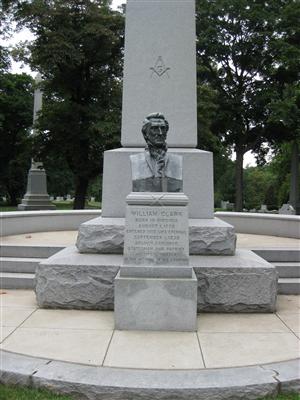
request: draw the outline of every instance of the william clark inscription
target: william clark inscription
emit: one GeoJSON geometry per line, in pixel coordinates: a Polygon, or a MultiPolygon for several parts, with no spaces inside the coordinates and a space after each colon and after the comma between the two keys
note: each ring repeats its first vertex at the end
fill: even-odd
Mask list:
{"type": "Polygon", "coordinates": [[[124,264],[129,265],[136,265],[153,266],[157,265],[174,266],[181,266],[188,265],[188,236],[187,238],[188,223],[187,206],[136,206],[132,205],[127,208],[124,256],[124,264]]]}

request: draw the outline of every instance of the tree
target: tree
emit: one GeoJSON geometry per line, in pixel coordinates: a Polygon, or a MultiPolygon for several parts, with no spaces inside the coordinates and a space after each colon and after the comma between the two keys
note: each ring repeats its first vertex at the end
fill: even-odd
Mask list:
{"type": "Polygon", "coordinates": [[[29,167],[31,147],[29,137],[32,124],[33,96],[33,80],[29,75],[21,74],[2,73],[0,76],[0,139],[0,183],[9,196],[11,205],[16,205],[20,196],[25,192],[26,174],[29,167]]]}
{"type": "Polygon", "coordinates": [[[121,96],[121,87],[120,78],[122,70],[121,58],[122,52],[124,22],[121,14],[110,10],[108,1],[93,0],[34,0],[20,3],[17,15],[18,20],[35,34],[36,40],[26,49],[30,51],[30,57],[26,56],[26,50],[23,54],[23,60],[27,60],[33,69],[39,70],[43,77],[44,104],[37,126],[38,132],[35,148],[43,160],[58,153],[65,159],[74,176],[75,194],[74,208],[84,208],[85,200],[89,181],[100,174],[103,154],[106,149],[114,147],[119,143],[121,96]]]}
{"type": "Polygon", "coordinates": [[[265,139],[265,124],[268,116],[267,107],[272,97],[272,87],[268,80],[263,78],[268,74],[268,65],[274,65],[275,59],[269,45],[276,35],[274,31],[274,22],[279,15],[281,0],[270,2],[239,0],[197,0],[197,58],[202,70],[200,78],[205,82],[209,82],[214,90],[218,91],[218,114],[213,124],[212,131],[221,137],[224,145],[232,147],[236,155],[235,170],[235,206],[237,211],[241,211],[243,207],[243,156],[249,150],[258,148],[265,139]]]}

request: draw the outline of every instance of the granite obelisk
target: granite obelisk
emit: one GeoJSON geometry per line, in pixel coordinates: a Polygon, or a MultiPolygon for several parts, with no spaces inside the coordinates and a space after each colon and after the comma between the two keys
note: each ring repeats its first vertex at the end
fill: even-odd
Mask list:
{"type": "MultiPolygon", "coordinates": [[[[18,205],[18,209],[23,211],[38,210],[49,210],[57,208],[51,202],[49,196],[47,192],[47,179],[46,172],[43,166],[43,162],[38,162],[33,159],[31,161],[31,167],[28,173],[27,184],[27,189],[26,193],[23,198],[21,204],[18,205]]],[[[43,95],[39,85],[41,82],[41,75],[38,73],[35,79],[35,83],[36,87],[34,93],[33,123],[33,126],[38,118],[38,114],[42,107],[42,97],[43,95]]],[[[33,129],[33,135],[35,135],[35,129],[33,129]]]]}

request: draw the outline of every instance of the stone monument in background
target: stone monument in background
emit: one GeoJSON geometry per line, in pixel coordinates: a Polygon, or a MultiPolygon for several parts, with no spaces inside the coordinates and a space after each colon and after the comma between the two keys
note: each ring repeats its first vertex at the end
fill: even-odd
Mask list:
{"type": "MultiPolygon", "coordinates": [[[[116,322],[119,329],[159,329],[192,330],[194,326],[191,322],[195,315],[190,302],[194,300],[192,281],[197,285],[197,310],[209,312],[274,312],[276,303],[277,277],[275,267],[249,250],[235,250],[236,238],[234,227],[214,217],[213,178],[213,153],[196,149],[197,139],[195,0],[127,0],[126,12],[125,46],[121,143],[123,147],[105,152],[102,197],[102,216],[80,225],[76,246],[64,249],[39,265],[36,272],[36,289],[37,301],[40,307],[114,310],[114,286],[123,285],[115,305],[117,312],[128,313],[126,326],[121,318],[116,322]],[[157,165],[147,167],[147,156],[144,152],[144,140],[140,132],[140,125],[145,116],[159,110],[163,112],[171,127],[168,139],[168,157],[182,160],[182,183],[178,163],[172,172],[165,169],[165,158],[163,152],[159,155],[157,165]],[[160,188],[160,192],[133,192],[131,165],[134,164],[134,190],[149,190],[149,169],[154,171],[154,186],[160,188]],[[143,304],[139,312],[139,325],[134,325],[133,310],[139,304],[143,304]],[[150,292],[153,296],[152,309],[156,312],[150,315],[148,305],[150,292]],[[191,316],[180,326],[180,320],[189,308],[191,316]],[[187,303],[184,299],[184,279],[188,282],[187,303]],[[160,214],[167,209],[172,209],[175,216],[160,214]],[[180,191],[171,193],[164,192],[170,186],[180,191]],[[144,171],[135,170],[135,165],[144,167],[144,171]],[[146,290],[135,292],[139,284],[146,290]],[[170,304],[170,317],[166,314],[168,308],[165,304],[170,304]],[[159,240],[164,241],[163,245],[159,248],[159,240]],[[177,290],[180,295],[176,306],[177,290]],[[163,318],[169,321],[163,326],[163,318]],[[127,304],[131,299],[135,305],[127,304]],[[189,263],[185,262],[189,254],[189,263]]],[[[159,116],[157,122],[164,135],[167,126],[159,116]]]]}
{"type": "MultiPolygon", "coordinates": [[[[32,159],[31,162],[31,167],[28,173],[27,184],[27,189],[26,193],[23,198],[21,204],[18,205],[18,209],[23,211],[38,210],[49,210],[57,208],[51,203],[50,198],[47,192],[47,178],[45,169],[43,167],[43,162],[37,162],[32,159]]],[[[41,77],[38,73],[35,79],[35,83],[36,87],[34,93],[33,125],[36,122],[38,114],[42,107],[42,92],[38,85],[41,83],[41,77]]],[[[33,130],[33,135],[35,134],[35,130],[33,130]]]]}

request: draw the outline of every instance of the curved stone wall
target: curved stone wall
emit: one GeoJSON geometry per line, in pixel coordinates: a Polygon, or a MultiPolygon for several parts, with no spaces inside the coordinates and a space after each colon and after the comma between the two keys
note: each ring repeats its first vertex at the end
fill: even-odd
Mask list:
{"type": "Polygon", "coordinates": [[[44,211],[6,212],[0,213],[0,228],[1,236],[4,236],[17,234],[38,232],[51,231],[73,230],[77,230],[81,223],[85,222],[93,218],[99,217],[101,214],[101,209],[97,210],[73,210],[67,211],[63,210],[57,211],[44,211]]]}
{"type": "Polygon", "coordinates": [[[288,215],[268,214],[260,213],[216,212],[215,216],[234,226],[237,233],[245,233],[262,235],[266,235],[295,238],[300,238],[300,216],[288,215]]]}
{"type": "MultiPolygon", "coordinates": [[[[60,211],[46,211],[6,212],[0,213],[0,231],[2,236],[26,233],[49,231],[76,230],[79,228],[80,224],[101,215],[101,210],[72,210],[68,211],[62,210],[60,211]]],[[[300,238],[300,217],[296,216],[258,213],[215,212],[215,216],[234,226],[237,233],[244,233],[285,237],[296,238],[300,238]]]]}

